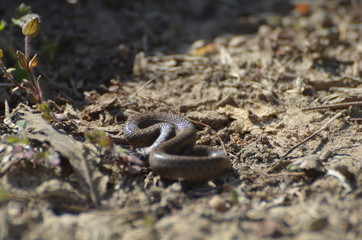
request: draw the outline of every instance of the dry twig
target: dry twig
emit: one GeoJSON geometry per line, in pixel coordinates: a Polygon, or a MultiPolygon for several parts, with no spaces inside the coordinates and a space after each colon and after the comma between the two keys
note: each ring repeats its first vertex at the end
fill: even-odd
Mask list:
{"type": "Polygon", "coordinates": [[[311,139],[319,133],[328,127],[331,123],[344,114],[344,112],[340,112],[336,114],[327,122],[327,123],[323,125],[320,129],[309,136],[301,142],[291,148],[283,155],[281,159],[285,159],[289,154],[297,148],[311,139]]]}

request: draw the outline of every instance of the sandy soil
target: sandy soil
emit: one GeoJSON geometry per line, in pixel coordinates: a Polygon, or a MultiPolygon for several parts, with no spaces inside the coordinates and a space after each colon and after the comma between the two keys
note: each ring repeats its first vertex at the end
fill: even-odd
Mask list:
{"type": "MultiPolygon", "coordinates": [[[[362,239],[362,142],[360,122],[361,116],[360,106],[327,107],[331,104],[361,101],[362,51],[362,3],[358,1],[309,1],[305,4],[279,0],[240,1],[192,0],[158,1],[81,1],[73,7],[63,1],[26,1],[41,18],[41,33],[33,42],[33,51],[39,53],[41,61],[38,72],[44,79],[44,92],[55,116],[50,122],[43,119],[39,110],[27,101],[23,94],[10,95],[10,87],[6,79],[1,79],[0,95],[0,239],[282,239],[362,239]],[[232,164],[232,170],[217,180],[196,184],[167,181],[154,174],[130,155],[129,146],[122,144],[123,124],[130,115],[149,111],[178,113],[194,121],[198,129],[198,143],[225,150],[232,164]],[[111,138],[113,146],[93,143],[84,135],[95,130],[102,130],[108,137],[100,137],[108,143],[111,138]],[[45,48],[52,42],[58,49],[51,53],[45,48]],[[27,140],[22,143],[8,141],[11,136],[27,140]],[[320,105],[328,106],[322,109],[305,109],[320,105]]],[[[0,6],[0,18],[9,21],[20,1],[4,0],[0,6]]],[[[22,50],[21,32],[17,28],[14,37],[15,46],[22,50]]],[[[9,56],[3,61],[11,67],[15,63],[9,56]]],[[[8,33],[6,28],[1,34],[6,38],[8,33]]]]}

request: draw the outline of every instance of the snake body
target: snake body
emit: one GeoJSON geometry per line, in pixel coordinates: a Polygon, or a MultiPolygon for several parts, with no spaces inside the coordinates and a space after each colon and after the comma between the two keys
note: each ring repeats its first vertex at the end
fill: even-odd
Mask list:
{"type": "Polygon", "coordinates": [[[129,118],[125,124],[124,135],[127,142],[134,147],[150,147],[144,148],[149,156],[149,164],[152,171],[164,178],[172,180],[177,180],[195,182],[199,182],[218,178],[230,168],[230,162],[227,156],[221,150],[214,150],[206,146],[200,145],[195,145],[197,138],[195,126],[189,120],[182,116],[171,113],[144,113],[129,118]]]}

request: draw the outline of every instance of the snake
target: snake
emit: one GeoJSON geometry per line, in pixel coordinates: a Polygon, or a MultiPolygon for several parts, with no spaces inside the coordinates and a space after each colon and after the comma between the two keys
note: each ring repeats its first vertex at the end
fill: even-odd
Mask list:
{"type": "Polygon", "coordinates": [[[176,181],[199,182],[211,180],[219,178],[231,168],[230,161],[226,154],[220,150],[216,150],[204,145],[196,145],[197,133],[195,125],[184,116],[173,113],[149,112],[130,116],[124,125],[124,137],[127,143],[133,147],[141,149],[148,157],[148,163],[151,170],[162,178],[176,181]]]}

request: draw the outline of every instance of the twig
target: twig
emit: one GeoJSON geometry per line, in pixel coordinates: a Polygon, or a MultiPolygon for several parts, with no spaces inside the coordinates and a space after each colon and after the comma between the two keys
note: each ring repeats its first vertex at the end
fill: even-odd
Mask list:
{"type": "Polygon", "coordinates": [[[161,73],[150,79],[145,83],[138,89],[137,89],[135,93],[130,96],[130,98],[132,98],[136,96],[137,94],[138,96],[138,93],[142,91],[144,87],[145,87],[150,83],[159,77],[160,77],[168,72],[163,72],[165,73],[161,73]]]}
{"type": "Polygon", "coordinates": [[[344,112],[340,112],[336,114],[325,124],[317,131],[312,134],[305,139],[303,141],[289,149],[281,158],[281,159],[285,159],[289,154],[297,148],[311,139],[319,133],[328,127],[329,125],[343,114],[344,114],[344,112]]]}
{"type": "MultiPolygon", "coordinates": [[[[216,135],[216,136],[219,140],[225,154],[227,155],[227,151],[225,145],[225,144],[218,133],[210,126],[207,124],[197,121],[191,119],[185,116],[186,118],[192,122],[197,123],[195,124],[199,124],[210,129],[212,132],[212,133],[216,135]]],[[[181,114],[180,112],[179,114],[181,114]]]]}
{"type": "Polygon", "coordinates": [[[3,72],[3,77],[6,78],[14,85],[18,88],[21,89],[26,90],[26,88],[21,85],[20,84],[16,82],[11,73],[8,72],[6,67],[5,66],[0,59],[0,67],[3,72]]]}
{"type": "Polygon", "coordinates": [[[6,98],[4,102],[5,112],[5,117],[8,117],[10,113],[10,111],[9,104],[7,99],[6,98]]]}
{"type": "Polygon", "coordinates": [[[345,108],[353,106],[362,106],[362,101],[356,101],[354,102],[349,102],[333,104],[317,106],[304,108],[303,111],[313,110],[326,109],[332,109],[345,108]]]}

